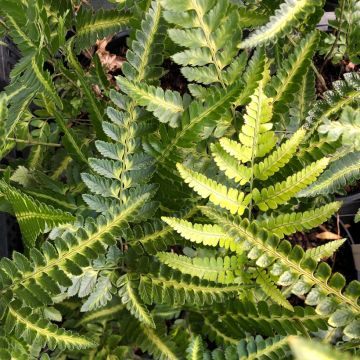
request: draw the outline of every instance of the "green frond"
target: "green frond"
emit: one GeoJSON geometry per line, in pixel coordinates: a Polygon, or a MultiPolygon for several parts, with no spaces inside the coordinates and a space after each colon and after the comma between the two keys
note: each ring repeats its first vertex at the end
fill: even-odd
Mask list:
{"type": "Polygon", "coordinates": [[[193,338],[189,346],[186,351],[187,355],[186,359],[189,360],[203,360],[204,347],[203,342],[201,336],[197,336],[193,338]]]}
{"type": "Polygon", "coordinates": [[[316,102],[315,105],[310,112],[307,118],[307,123],[312,129],[316,129],[325,119],[329,119],[336,114],[346,106],[357,102],[360,97],[360,74],[354,72],[343,74],[344,80],[338,80],[332,83],[332,88],[334,88],[323,93],[323,99],[316,102]]]}
{"type": "Polygon", "coordinates": [[[236,278],[241,277],[242,272],[243,258],[237,256],[213,257],[210,258],[206,257],[202,258],[198,257],[191,258],[183,255],[178,255],[174,253],[161,252],[156,255],[160,262],[165,264],[171,268],[180,271],[181,273],[199,277],[199,278],[223,284],[230,284],[236,282],[236,278]]]}
{"type": "Polygon", "coordinates": [[[241,340],[236,346],[234,345],[226,347],[224,352],[220,350],[214,350],[212,354],[213,358],[217,360],[224,360],[232,358],[242,360],[271,359],[286,359],[289,353],[288,338],[286,337],[276,336],[272,338],[263,339],[261,336],[257,336],[241,340]]]}
{"type": "Polygon", "coordinates": [[[315,359],[330,360],[336,360],[340,359],[347,360],[355,360],[358,356],[353,356],[349,353],[335,349],[327,344],[298,337],[289,337],[288,342],[295,357],[295,360],[311,360],[315,359]]]}
{"type": "Polygon", "coordinates": [[[236,44],[240,39],[241,35],[241,29],[236,25],[240,22],[237,10],[233,4],[226,0],[217,3],[213,2],[201,2],[194,0],[187,1],[185,5],[180,7],[171,0],[161,0],[161,3],[165,10],[164,15],[165,19],[170,23],[175,25],[175,28],[169,29],[168,33],[173,42],[188,49],[175,53],[172,57],[175,62],[183,66],[181,70],[182,74],[190,81],[194,81],[204,84],[220,83],[223,86],[230,85],[234,80],[222,70],[229,65],[240,70],[242,67],[234,59],[237,53],[236,44]]]}
{"type": "Polygon", "coordinates": [[[148,310],[141,300],[137,290],[138,282],[136,278],[133,280],[131,274],[126,274],[121,277],[117,282],[117,286],[119,287],[119,295],[121,299],[123,304],[126,304],[126,308],[130,311],[130,313],[134,316],[141,322],[149,326],[154,328],[155,324],[148,310]]]}
{"type": "Polygon", "coordinates": [[[307,131],[301,128],[288,140],[279,147],[269,155],[261,162],[254,165],[254,176],[260,180],[267,180],[271,176],[277,172],[289,162],[294,155],[297,150],[299,145],[304,138],[307,131]]]}
{"type": "Polygon", "coordinates": [[[296,45],[293,52],[291,52],[288,58],[282,62],[281,68],[277,69],[277,74],[271,80],[267,88],[268,93],[272,97],[275,104],[274,107],[274,113],[283,113],[287,111],[289,106],[294,99],[298,90],[300,89],[301,85],[302,77],[304,77],[310,66],[311,60],[317,47],[319,35],[316,31],[309,34],[296,45]]]}
{"type": "Polygon", "coordinates": [[[147,304],[153,304],[151,303],[174,305],[194,304],[201,305],[222,302],[235,297],[246,287],[243,285],[228,285],[216,283],[205,280],[201,280],[197,277],[192,277],[184,275],[177,271],[171,270],[163,265],[158,272],[151,273],[140,275],[139,293],[143,301],[147,304]]]}
{"type": "Polygon", "coordinates": [[[290,126],[294,126],[297,128],[302,125],[303,125],[305,121],[308,114],[311,110],[316,98],[315,89],[315,77],[314,73],[312,69],[308,68],[306,74],[302,78],[300,82],[300,86],[294,99],[290,107],[289,113],[290,117],[290,126]]]}
{"type": "Polygon", "coordinates": [[[95,345],[92,341],[84,337],[58,327],[35,313],[28,307],[23,307],[20,302],[16,301],[10,304],[4,325],[6,333],[10,334],[13,333],[18,337],[23,337],[27,342],[42,348],[46,346],[52,350],[57,347],[62,350],[67,349],[84,349],[94,347],[95,345]]]}
{"type": "Polygon", "coordinates": [[[313,0],[285,0],[270,18],[269,22],[253,32],[249,37],[239,44],[239,48],[244,48],[255,47],[262,44],[266,44],[271,42],[275,42],[280,38],[284,36],[300,23],[300,21],[314,12],[319,3],[313,0]]]}
{"type": "Polygon", "coordinates": [[[313,308],[309,306],[294,306],[293,310],[287,309],[277,304],[270,304],[265,301],[252,302],[246,299],[242,301],[235,301],[228,305],[226,311],[214,308],[206,313],[209,322],[213,324],[213,328],[223,328],[224,335],[231,334],[237,338],[244,338],[247,334],[256,335],[260,334],[267,337],[278,335],[284,336],[301,334],[307,336],[309,332],[324,330],[328,329],[327,321],[329,316],[317,314],[313,308]],[[217,311],[222,311],[220,318],[217,311]]]}
{"type": "Polygon", "coordinates": [[[206,207],[201,210],[227,231],[227,233],[235,238],[243,239],[250,249],[249,258],[254,259],[259,267],[271,269],[270,273],[277,278],[277,284],[283,286],[291,286],[291,292],[298,296],[306,295],[305,304],[317,306],[316,311],[320,314],[329,316],[329,324],[334,327],[345,327],[344,331],[350,338],[359,338],[360,334],[356,328],[360,322],[358,318],[359,310],[358,299],[360,295],[360,285],[357,281],[353,281],[345,288],[346,282],[344,277],[339,273],[331,274],[331,269],[328,264],[324,263],[317,264],[314,260],[306,256],[302,248],[296,246],[292,248],[289,242],[283,241],[263,229],[259,229],[255,223],[250,224],[247,219],[242,220],[237,217],[227,216],[212,208],[206,207]]]}
{"type": "Polygon", "coordinates": [[[165,123],[169,123],[170,126],[177,127],[180,118],[185,109],[184,101],[179,93],[175,91],[167,90],[164,91],[162,88],[144,84],[140,84],[130,81],[123,77],[117,77],[117,81],[122,91],[131,97],[138,105],[145,106],[147,110],[153,112],[160,122],[165,123]]]}
{"type": "Polygon", "coordinates": [[[96,259],[105,252],[104,246],[114,244],[116,236],[121,235],[121,230],[128,226],[127,222],[136,220],[146,208],[146,203],[152,195],[148,193],[136,195],[128,204],[114,208],[111,213],[105,213],[94,220],[88,217],[83,227],[70,227],[57,238],[54,243],[44,242],[40,251],[34,248],[30,252],[30,259],[20,254],[15,252],[12,261],[3,257],[0,262],[0,292],[7,295],[5,299],[20,298],[28,305],[34,307],[52,303],[52,297],[60,293],[59,285],[67,287],[72,285],[69,275],[80,275],[83,268],[89,266],[89,261],[96,259]]]}
{"type": "Polygon", "coordinates": [[[93,126],[98,139],[106,140],[104,134],[102,127],[103,115],[104,110],[101,104],[96,97],[90,83],[86,78],[85,72],[80,64],[73,51],[73,44],[76,38],[72,38],[68,43],[66,47],[67,56],[67,60],[74,70],[76,74],[82,90],[84,94],[86,99],[86,103],[89,109],[89,116],[93,126]]]}
{"type": "Polygon", "coordinates": [[[270,187],[261,189],[261,191],[254,189],[252,193],[252,197],[259,209],[266,212],[269,209],[275,209],[280,205],[285,203],[308,185],[314,182],[327,166],[329,162],[329,158],[324,158],[313,163],[296,173],[290,176],[285,180],[283,182],[272,185],[270,187]]]}
{"type": "Polygon", "coordinates": [[[82,49],[86,49],[96,44],[96,41],[126,29],[129,25],[131,14],[116,10],[103,10],[101,9],[95,13],[89,10],[83,10],[83,7],[76,17],[76,33],[75,37],[76,51],[78,54],[82,49]]]}
{"type": "Polygon", "coordinates": [[[220,140],[219,138],[219,143],[223,150],[229,154],[232,158],[234,158],[240,162],[245,163],[248,161],[248,155],[243,145],[236,141],[228,138],[221,138],[220,140]]]}
{"type": "Polygon", "coordinates": [[[243,146],[242,150],[245,154],[247,161],[254,161],[254,158],[263,157],[275,146],[276,142],[275,132],[271,131],[273,125],[270,121],[272,117],[272,100],[265,95],[264,89],[268,76],[268,70],[266,66],[263,74],[263,78],[260,82],[254,93],[250,98],[251,100],[246,109],[246,113],[244,116],[244,123],[239,134],[239,139],[243,146]]]}
{"type": "Polygon", "coordinates": [[[199,194],[202,198],[208,198],[212,203],[228,210],[232,213],[243,214],[248,203],[249,199],[245,198],[245,194],[233,188],[229,188],[213,180],[208,178],[200,173],[191,170],[180,164],[177,164],[177,168],[185,182],[199,194]]]}
{"type": "Polygon", "coordinates": [[[151,355],[157,360],[180,360],[184,358],[180,351],[174,343],[166,333],[166,329],[163,323],[156,322],[156,331],[155,329],[144,324],[140,324],[136,321],[132,321],[129,325],[127,329],[128,334],[133,338],[133,341],[136,346],[141,348],[142,351],[146,352],[151,355]]]}
{"type": "Polygon", "coordinates": [[[183,148],[189,148],[195,144],[207,138],[211,135],[211,131],[218,123],[224,119],[230,124],[229,110],[231,105],[239,96],[244,86],[242,82],[238,81],[226,89],[222,89],[215,87],[208,91],[208,94],[204,101],[195,100],[191,102],[181,119],[181,126],[166,134],[164,128],[164,135],[161,139],[153,137],[144,140],[144,147],[147,153],[153,156],[158,166],[164,167],[170,162],[169,166],[173,166],[176,162],[181,160],[186,152],[183,148]]]}
{"type": "Polygon", "coordinates": [[[354,109],[349,106],[346,106],[343,111],[339,120],[335,121],[325,120],[323,124],[319,127],[318,132],[321,134],[325,134],[327,142],[331,142],[336,141],[341,137],[342,144],[353,148],[356,150],[360,151],[360,109],[354,109]]]}
{"type": "Polygon", "coordinates": [[[27,246],[34,246],[36,239],[39,234],[50,230],[60,224],[74,221],[75,217],[70,214],[54,208],[52,206],[41,203],[30,196],[25,194],[2,181],[0,183],[0,190],[11,205],[21,229],[21,231],[27,246]]]}
{"type": "Polygon", "coordinates": [[[156,81],[163,73],[163,69],[161,67],[163,60],[163,55],[165,36],[165,28],[162,17],[163,12],[159,0],[156,0],[151,2],[142,20],[139,28],[134,33],[134,37],[130,43],[130,47],[126,54],[127,61],[122,66],[122,71],[126,78],[137,83],[146,79],[148,83],[156,81]]]}
{"type": "Polygon", "coordinates": [[[258,270],[257,271],[256,282],[261,288],[266,295],[274,302],[291,311],[294,311],[293,307],[290,303],[284,296],[277,286],[276,285],[274,281],[266,271],[262,269],[258,270]]]}
{"type": "Polygon", "coordinates": [[[287,213],[276,216],[277,217],[272,216],[258,222],[259,226],[264,228],[282,238],[286,235],[292,234],[298,231],[302,231],[311,229],[316,227],[320,225],[329,219],[333,214],[339,210],[341,203],[339,202],[333,202],[318,208],[303,212],[299,212],[287,213]]]}
{"type": "MultiPolygon", "coordinates": [[[[238,163],[238,159],[230,154],[219,144],[211,144],[211,148],[214,161],[221,171],[223,171],[228,178],[233,179],[238,182],[242,185],[246,184],[251,178],[251,169],[243,165],[238,163]]],[[[233,140],[223,138],[223,140],[227,140],[230,141],[226,144],[230,145],[230,149],[236,149],[242,145],[238,144],[234,144],[233,146],[229,142],[233,140]]],[[[241,153],[243,157],[242,158],[246,158],[246,152],[242,151],[241,153]]],[[[241,149],[245,150],[243,146],[241,149]]]]}
{"type": "Polygon", "coordinates": [[[323,259],[325,259],[332,256],[340,247],[342,245],[346,242],[346,239],[342,239],[338,240],[335,240],[319,246],[306,250],[305,255],[305,256],[313,259],[318,262],[319,261],[323,259]]]}
{"type": "Polygon", "coordinates": [[[296,196],[300,197],[311,197],[319,195],[325,195],[332,194],[345,185],[353,183],[360,178],[360,152],[354,152],[348,154],[341,158],[330,164],[329,168],[318,178],[318,180],[302,191],[296,196]]]}
{"type": "Polygon", "coordinates": [[[242,249],[240,245],[227,236],[227,235],[219,226],[210,224],[194,224],[190,222],[183,219],[164,217],[161,218],[166,223],[183,237],[188,240],[197,244],[202,244],[208,246],[216,247],[217,246],[225,248],[240,254],[242,253],[242,249]]]}

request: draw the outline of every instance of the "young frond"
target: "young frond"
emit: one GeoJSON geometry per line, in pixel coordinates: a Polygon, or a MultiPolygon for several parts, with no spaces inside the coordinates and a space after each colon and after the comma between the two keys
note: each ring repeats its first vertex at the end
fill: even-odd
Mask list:
{"type": "Polygon", "coordinates": [[[346,155],[330,164],[329,168],[318,178],[318,180],[305,189],[300,192],[297,196],[300,197],[313,197],[319,195],[324,195],[331,194],[337,191],[341,187],[354,182],[360,178],[360,152],[354,152],[346,155]]]}
{"type": "Polygon", "coordinates": [[[275,42],[280,38],[284,36],[295,27],[299,24],[299,22],[314,12],[319,4],[317,1],[311,0],[285,0],[270,18],[269,22],[253,32],[250,36],[239,44],[239,48],[249,48],[264,44],[275,42]]]}
{"type": "Polygon", "coordinates": [[[27,245],[31,247],[35,245],[35,242],[39,234],[50,230],[60,224],[74,221],[75,217],[69,213],[53,208],[52,206],[41,203],[30,196],[9,185],[2,181],[0,183],[0,192],[4,194],[4,195],[11,205],[21,229],[22,234],[27,245]]]}
{"type": "Polygon", "coordinates": [[[282,238],[286,235],[290,235],[298,231],[308,230],[316,227],[320,225],[330,218],[333,214],[339,210],[341,203],[339,202],[334,202],[318,208],[303,212],[297,212],[281,214],[277,216],[271,216],[262,220],[258,221],[259,226],[265,228],[271,232],[282,238]]]}
{"type": "Polygon", "coordinates": [[[255,158],[264,157],[275,145],[277,140],[273,131],[271,130],[273,126],[271,122],[272,114],[272,99],[266,96],[264,90],[268,75],[268,71],[266,66],[263,75],[263,77],[254,93],[250,98],[251,100],[246,109],[246,113],[244,116],[244,123],[239,134],[239,140],[242,145],[242,151],[247,160],[253,162],[255,158]]]}
{"type": "Polygon", "coordinates": [[[329,158],[323,158],[292,175],[282,182],[263,189],[260,192],[256,187],[252,193],[252,198],[261,211],[266,211],[269,209],[276,209],[281,204],[285,203],[308,185],[314,182],[327,166],[329,162],[329,158]]]}
{"type": "Polygon", "coordinates": [[[166,223],[183,237],[188,240],[197,244],[202,244],[202,245],[215,247],[217,246],[225,248],[240,254],[243,252],[241,246],[230,238],[219,226],[210,224],[194,224],[186,220],[182,219],[166,217],[162,217],[162,220],[166,223]]]}
{"type": "Polygon", "coordinates": [[[203,198],[208,198],[212,203],[228,210],[233,214],[243,214],[248,203],[249,199],[243,192],[239,192],[236,188],[229,188],[213,180],[208,178],[200,173],[191,170],[180,164],[176,164],[181,176],[187,184],[203,198]]]}
{"type": "Polygon", "coordinates": [[[161,266],[159,271],[146,274],[140,275],[139,294],[143,301],[147,304],[151,304],[155,303],[159,304],[178,305],[190,304],[203,305],[224,302],[237,296],[240,292],[244,290],[245,286],[236,284],[227,285],[205,280],[201,280],[196,276],[192,277],[186,274],[184,275],[177,271],[171,269],[165,266],[161,266]]]}
{"type": "Polygon", "coordinates": [[[298,148],[301,142],[304,138],[306,133],[304,129],[301,128],[288,140],[279,147],[269,155],[261,162],[254,165],[254,177],[260,180],[267,180],[271,176],[277,172],[283,167],[291,160],[298,148]]]}
{"type": "Polygon", "coordinates": [[[161,252],[156,255],[160,262],[165,264],[170,267],[181,272],[181,273],[199,277],[199,278],[224,284],[228,284],[236,282],[237,278],[241,277],[243,261],[244,259],[238,256],[212,257],[211,258],[205,257],[204,258],[196,257],[192,258],[172,253],[161,252]]]}

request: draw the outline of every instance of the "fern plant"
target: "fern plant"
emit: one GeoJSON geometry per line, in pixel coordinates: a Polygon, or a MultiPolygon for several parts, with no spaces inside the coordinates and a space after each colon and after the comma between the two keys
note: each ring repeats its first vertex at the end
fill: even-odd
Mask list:
{"type": "Polygon", "coordinates": [[[315,67],[321,37],[315,26],[322,13],[323,3],[306,0],[291,1],[171,0],[113,1],[113,9],[94,12],[87,2],[42,0],[15,2],[4,0],[0,12],[5,31],[19,47],[22,57],[11,73],[11,83],[0,96],[0,153],[1,157],[0,208],[15,216],[20,227],[24,249],[0,260],[0,358],[9,359],[263,359],[290,359],[308,349],[297,336],[323,339],[353,353],[359,341],[359,283],[332,271],[327,261],[347,240],[341,239],[306,249],[294,244],[299,234],[317,228],[339,210],[341,203],[332,195],[358,179],[357,108],[359,97],[359,77],[356,71],[345,74],[318,98],[322,73],[315,67]],[[115,73],[104,70],[100,56],[93,54],[95,42],[125,29],[118,60],[121,66],[115,73]],[[29,156],[13,162],[11,149],[22,150],[29,147],[29,156]]]}
{"type": "MultiPolygon", "coordinates": [[[[235,252],[239,245],[241,250],[246,252],[249,259],[247,267],[252,274],[251,276],[269,299],[291,310],[293,310],[285,295],[292,293],[299,296],[306,296],[305,303],[317,306],[316,310],[319,314],[328,316],[329,325],[342,328],[346,336],[357,338],[359,334],[355,333],[358,322],[358,295],[359,285],[356,281],[349,284],[345,290],[345,279],[339,274],[332,274],[327,263],[318,263],[318,259],[306,255],[299,246],[292,247],[288,241],[280,239],[297,231],[317,225],[337,211],[340,203],[334,203],[306,212],[289,212],[288,201],[314,182],[329,164],[329,158],[322,158],[308,165],[301,170],[288,176],[281,176],[281,171],[291,160],[305,136],[305,132],[302,128],[275,149],[276,138],[271,121],[272,113],[271,100],[263,93],[269,73],[265,70],[244,116],[244,124],[238,137],[240,142],[223,137],[218,144],[211,145],[213,159],[218,167],[228,178],[228,182],[222,183],[212,179],[181,164],[177,166],[181,176],[188,185],[203,198],[209,200],[209,204],[199,209],[220,228],[215,231],[215,226],[194,224],[173,218],[162,218],[185,238],[196,243],[210,244],[214,246],[225,246],[235,252]],[[272,177],[280,172],[279,180],[270,182],[272,177]],[[235,243],[231,247],[222,239],[235,243]],[[282,292],[275,284],[283,287],[282,292]]],[[[197,272],[199,276],[211,276],[206,271],[206,263],[196,259],[191,260],[162,254],[158,258],[167,265],[186,273],[197,272]]],[[[217,260],[221,271],[226,272],[230,271],[225,257],[222,261],[217,260]]]]}

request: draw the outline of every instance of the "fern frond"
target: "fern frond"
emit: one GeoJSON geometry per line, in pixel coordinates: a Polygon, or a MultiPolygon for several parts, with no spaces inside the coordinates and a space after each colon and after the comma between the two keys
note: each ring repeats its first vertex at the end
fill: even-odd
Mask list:
{"type": "Polygon", "coordinates": [[[219,246],[241,254],[242,250],[241,246],[230,238],[227,235],[219,226],[210,224],[194,224],[190,222],[183,219],[172,218],[166,217],[162,217],[162,220],[168,224],[172,228],[176,231],[183,237],[188,240],[197,244],[201,244],[214,247],[219,246]]]}
{"type": "Polygon", "coordinates": [[[326,91],[323,95],[323,99],[316,102],[307,119],[307,124],[313,129],[315,129],[325,120],[336,114],[346,106],[358,101],[360,97],[360,74],[354,72],[343,74],[344,80],[333,81],[333,90],[326,91]]]}
{"type": "Polygon", "coordinates": [[[83,10],[83,7],[76,17],[76,33],[75,37],[76,51],[78,53],[82,50],[94,45],[95,45],[96,41],[126,29],[129,25],[131,14],[116,10],[105,10],[101,9],[94,14],[91,10],[83,10]]]}
{"type": "Polygon", "coordinates": [[[308,230],[316,227],[320,225],[330,218],[333,214],[339,210],[341,203],[339,202],[334,202],[318,208],[303,212],[298,212],[282,214],[275,217],[264,218],[266,219],[258,221],[259,226],[265,228],[271,232],[282,238],[286,235],[292,234],[298,231],[308,230]]]}
{"type": "Polygon", "coordinates": [[[287,111],[289,105],[293,100],[297,91],[300,89],[302,77],[305,75],[310,65],[312,57],[317,47],[319,36],[318,32],[312,32],[303,39],[294,49],[294,50],[285,61],[283,61],[280,69],[278,69],[276,76],[273,76],[267,88],[268,93],[272,97],[275,104],[274,107],[274,113],[283,113],[287,111]]]}
{"type": "Polygon", "coordinates": [[[238,338],[242,338],[249,334],[256,335],[260,334],[267,337],[271,337],[277,335],[283,336],[301,334],[306,336],[309,332],[323,330],[328,330],[327,320],[329,316],[325,315],[317,314],[313,308],[309,306],[294,306],[293,310],[287,309],[277,304],[270,304],[262,300],[256,303],[246,300],[231,303],[226,311],[219,317],[215,315],[216,310],[205,313],[209,321],[213,323],[215,328],[222,325],[225,334],[231,333],[238,338]]]}
{"type": "Polygon", "coordinates": [[[134,33],[134,37],[131,42],[130,47],[126,54],[127,62],[124,63],[122,67],[122,71],[126,78],[135,82],[138,83],[146,79],[148,83],[155,81],[162,75],[163,71],[161,67],[163,59],[163,55],[165,32],[165,27],[163,23],[162,16],[163,12],[159,0],[155,0],[150,3],[141,22],[139,29],[134,33]]]}
{"type": "Polygon", "coordinates": [[[249,37],[239,44],[239,48],[244,48],[255,47],[262,44],[266,44],[271,42],[275,42],[298,25],[300,21],[314,12],[319,3],[312,0],[285,0],[270,18],[269,22],[253,32],[249,37]]]}
{"type": "MultiPolygon", "coordinates": [[[[227,177],[234,180],[242,185],[246,183],[250,180],[251,176],[251,170],[247,167],[238,163],[238,159],[229,154],[221,145],[217,144],[211,144],[211,148],[213,157],[216,164],[220,170],[224,172],[227,177]]],[[[227,143],[230,147],[230,149],[237,149],[236,153],[239,153],[238,149],[240,146],[242,150],[245,150],[244,147],[236,143],[233,148],[229,143],[227,143]]],[[[241,151],[242,159],[246,159],[246,151],[241,151]]],[[[223,140],[232,140],[223,138],[223,140]]]]}
{"type": "Polygon", "coordinates": [[[329,162],[329,158],[323,158],[299,171],[293,175],[289,176],[286,180],[280,183],[276,183],[275,186],[271,185],[270,187],[261,189],[261,193],[258,189],[254,189],[252,193],[252,197],[259,209],[266,212],[269,209],[276,209],[281,204],[283,204],[296,195],[300,191],[313,182],[323,171],[327,166],[329,162]]]}
{"type": "Polygon", "coordinates": [[[72,285],[69,275],[80,275],[83,268],[89,266],[89,261],[97,258],[106,251],[104,246],[111,245],[115,242],[115,236],[121,235],[121,229],[128,226],[128,221],[134,221],[146,208],[146,203],[153,194],[143,193],[131,199],[129,204],[113,208],[111,214],[107,213],[99,216],[95,220],[88,218],[83,227],[70,228],[55,240],[54,246],[49,242],[44,243],[40,251],[34,248],[30,252],[30,260],[15,251],[12,262],[6,258],[1,259],[0,264],[1,281],[0,290],[2,294],[7,293],[7,299],[20,298],[29,306],[36,307],[52,303],[52,296],[60,294],[60,286],[68,287],[72,285]]]}
{"type": "Polygon", "coordinates": [[[123,304],[126,304],[126,308],[130,311],[130,313],[134,316],[141,322],[149,326],[154,328],[155,324],[148,310],[142,302],[137,292],[138,285],[136,279],[132,279],[131,274],[126,274],[121,277],[117,282],[117,286],[119,287],[119,295],[121,299],[123,304]]]}
{"type": "Polygon", "coordinates": [[[353,148],[356,150],[360,151],[360,109],[354,109],[347,105],[344,109],[339,120],[333,121],[325,120],[323,124],[319,127],[318,132],[321,134],[325,134],[327,141],[332,142],[337,140],[341,137],[342,144],[353,148]]]}
{"type": "Polygon", "coordinates": [[[268,156],[261,162],[254,165],[254,176],[261,180],[267,180],[271,176],[277,172],[289,162],[294,155],[299,145],[304,138],[306,133],[304,129],[299,129],[290,139],[285,142],[278,148],[268,156]]]}
{"type": "Polygon", "coordinates": [[[186,359],[189,360],[203,360],[204,351],[204,347],[203,342],[201,336],[197,336],[192,339],[192,340],[186,351],[187,355],[186,359]]]}
{"type": "Polygon", "coordinates": [[[208,178],[200,173],[191,170],[180,164],[176,164],[181,176],[188,185],[201,196],[204,198],[208,198],[213,203],[222,207],[233,213],[243,214],[248,203],[249,199],[245,198],[245,194],[233,188],[229,188],[213,180],[208,178]]]}
{"type": "Polygon", "coordinates": [[[335,192],[339,189],[347,184],[351,184],[356,180],[360,178],[360,152],[353,152],[355,153],[350,153],[330,164],[329,168],[318,178],[318,180],[302,191],[296,196],[303,197],[312,197],[318,195],[324,195],[331,194],[335,192]]]}
{"type": "Polygon", "coordinates": [[[6,318],[5,331],[9,334],[14,333],[19,337],[23,337],[29,343],[35,344],[41,348],[47,346],[52,350],[57,347],[61,350],[68,349],[83,349],[90,348],[95,346],[94,342],[84,337],[58,327],[35,313],[28,307],[23,307],[20,302],[16,301],[10,304],[6,318]]]}
{"type": "Polygon", "coordinates": [[[246,113],[244,116],[244,124],[239,135],[239,139],[243,146],[242,150],[245,154],[247,161],[252,161],[256,158],[265,156],[276,144],[275,132],[271,131],[272,127],[272,123],[270,123],[272,116],[272,100],[265,95],[264,90],[268,75],[268,71],[266,67],[263,74],[263,77],[254,93],[250,98],[251,100],[246,109],[246,113]]]}
{"type": "Polygon", "coordinates": [[[243,265],[243,259],[237,256],[213,257],[210,258],[206,257],[202,258],[198,257],[191,258],[173,253],[161,252],[156,255],[160,262],[165,264],[171,268],[180,271],[181,273],[199,277],[199,278],[223,284],[229,284],[235,282],[234,280],[241,275],[241,265],[243,265]]]}
{"type": "Polygon", "coordinates": [[[155,329],[144,324],[140,324],[136,321],[132,321],[129,325],[127,330],[129,334],[133,339],[134,344],[151,355],[157,360],[181,360],[183,357],[174,342],[170,340],[170,337],[166,335],[166,329],[163,323],[156,322],[156,331],[155,329]]]}
{"type": "Polygon", "coordinates": [[[168,31],[170,38],[177,44],[188,49],[177,53],[172,56],[173,60],[177,63],[184,66],[181,70],[183,75],[190,81],[194,81],[205,84],[221,83],[223,86],[231,84],[231,77],[227,77],[223,69],[231,64],[239,70],[238,64],[233,58],[237,55],[236,45],[241,35],[241,29],[237,26],[239,19],[235,6],[226,0],[216,3],[202,3],[195,0],[190,0],[182,7],[177,5],[174,0],[161,0],[161,3],[165,10],[164,15],[165,19],[170,23],[175,24],[177,27],[168,31]]]}
{"type": "Polygon", "coordinates": [[[257,270],[256,283],[260,286],[263,291],[271,300],[285,308],[291,311],[294,311],[293,307],[290,303],[284,296],[280,290],[279,290],[274,281],[265,270],[261,269],[257,270]]]}
{"type": "Polygon", "coordinates": [[[30,196],[27,195],[2,181],[0,181],[0,192],[2,192],[11,205],[18,221],[23,236],[25,241],[28,246],[34,246],[36,239],[39,234],[50,230],[60,224],[74,221],[75,217],[70,214],[54,208],[52,206],[41,203],[30,196]]]}
{"type": "Polygon", "coordinates": [[[218,360],[225,360],[229,358],[229,356],[236,356],[237,359],[245,360],[266,359],[285,359],[290,354],[288,343],[288,338],[286,337],[276,336],[272,338],[263,339],[261,336],[251,337],[247,339],[242,339],[236,346],[234,345],[226,347],[225,352],[214,350],[212,355],[218,360]]]}
{"type": "Polygon", "coordinates": [[[205,280],[201,280],[197,277],[191,277],[187,275],[182,275],[180,272],[172,270],[166,267],[162,266],[158,272],[149,273],[140,275],[139,293],[141,297],[146,304],[153,304],[151,303],[174,305],[195,304],[199,305],[210,304],[219,302],[223,302],[234,297],[246,287],[243,285],[228,285],[220,284],[205,280]]]}
{"type": "Polygon", "coordinates": [[[81,320],[77,322],[76,327],[84,326],[89,323],[93,323],[100,322],[106,320],[111,320],[115,318],[120,312],[124,310],[125,306],[126,305],[120,304],[115,304],[111,303],[108,306],[92,311],[86,313],[82,316],[81,320]]]}
{"type": "Polygon", "coordinates": [[[318,262],[319,261],[323,259],[325,259],[332,256],[340,247],[342,245],[346,242],[346,239],[341,239],[339,240],[335,240],[319,246],[312,248],[306,250],[305,255],[305,256],[313,259],[318,262]]]}
{"type": "Polygon", "coordinates": [[[153,112],[160,122],[165,123],[169,123],[170,126],[177,127],[180,118],[185,109],[184,101],[179,93],[175,91],[167,90],[164,91],[162,88],[144,84],[137,84],[126,79],[126,78],[120,76],[117,77],[117,81],[122,91],[131,97],[138,105],[145,106],[147,110],[153,112]]]}
{"type": "Polygon", "coordinates": [[[243,88],[242,82],[238,81],[225,90],[216,88],[209,90],[206,98],[202,101],[194,100],[189,106],[183,115],[181,121],[181,126],[160,139],[153,137],[145,140],[144,147],[147,152],[154,158],[158,166],[165,167],[169,163],[169,167],[181,159],[187,153],[182,149],[191,147],[196,143],[209,137],[211,133],[210,129],[214,128],[217,123],[224,118],[230,121],[228,114],[230,106],[240,94],[243,88]]]}
{"type": "MultiPolygon", "coordinates": [[[[358,316],[360,308],[358,301],[360,294],[360,284],[356,281],[351,282],[345,289],[346,282],[343,276],[338,273],[332,275],[330,267],[325,262],[318,265],[313,259],[306,257],[303,250],[296,245],[293,249],[287,241],[282,241],[277,237],[264,230],[259,230],[254,223],[250,224],[246,219],[242,221],[237,217],[227,216],[214,209],[207,207],[202,211],[222,227],[235,238],[241,238],[251,247],[255,246],[258,250],[255,263],[260,267],[271,267],[271,274],[277,277],[277,284],[284,286],[291,286],[292,293],[301,296],[307,294],[305,302],[310,305],[317,305],[316,311],[320,314],[330,316],[329,325],[336,327],[345,327],[344,331],[352,337],[360,337],[360,333],[355,329],[359,322],[358,316]]],[[[254,260],[256,251],[252,250],[251,255],[254,260]]]]}

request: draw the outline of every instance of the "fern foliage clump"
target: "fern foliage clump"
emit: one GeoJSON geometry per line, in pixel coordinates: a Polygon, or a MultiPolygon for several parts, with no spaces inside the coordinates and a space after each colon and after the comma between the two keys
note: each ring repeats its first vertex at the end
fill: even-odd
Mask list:
{"type": "Polygon", "coordinates": [[[338,250],[348,242],[340,233],[342,203],[338,196],[355,189],[360,176],[359,116],[360,80],[357,67],[358,51],[357,1],[340,1],[331,34],[325,35],[315,28],[323,13],[325,2],[309,0],[191,0],[111,1],[108,9],[95,10],[90,2],[70,0],[2,1],[0,9],[0,35],[16,44],[20,58],[10,72],[10,82],[0,94],[0,209],[20,225],[14,240],[1,248],[0,269],[0,359],[142,359],[175,360],[285,359],[334,356],[338,351],[350,358],[356,354],[360,336],[360,283],[337,272],[338,250]],[[329,76],[330,63],[340,52],[342,62],[329,76]],[[321,242],[314,239],[329,236],[337,240],[321,242]]]}

